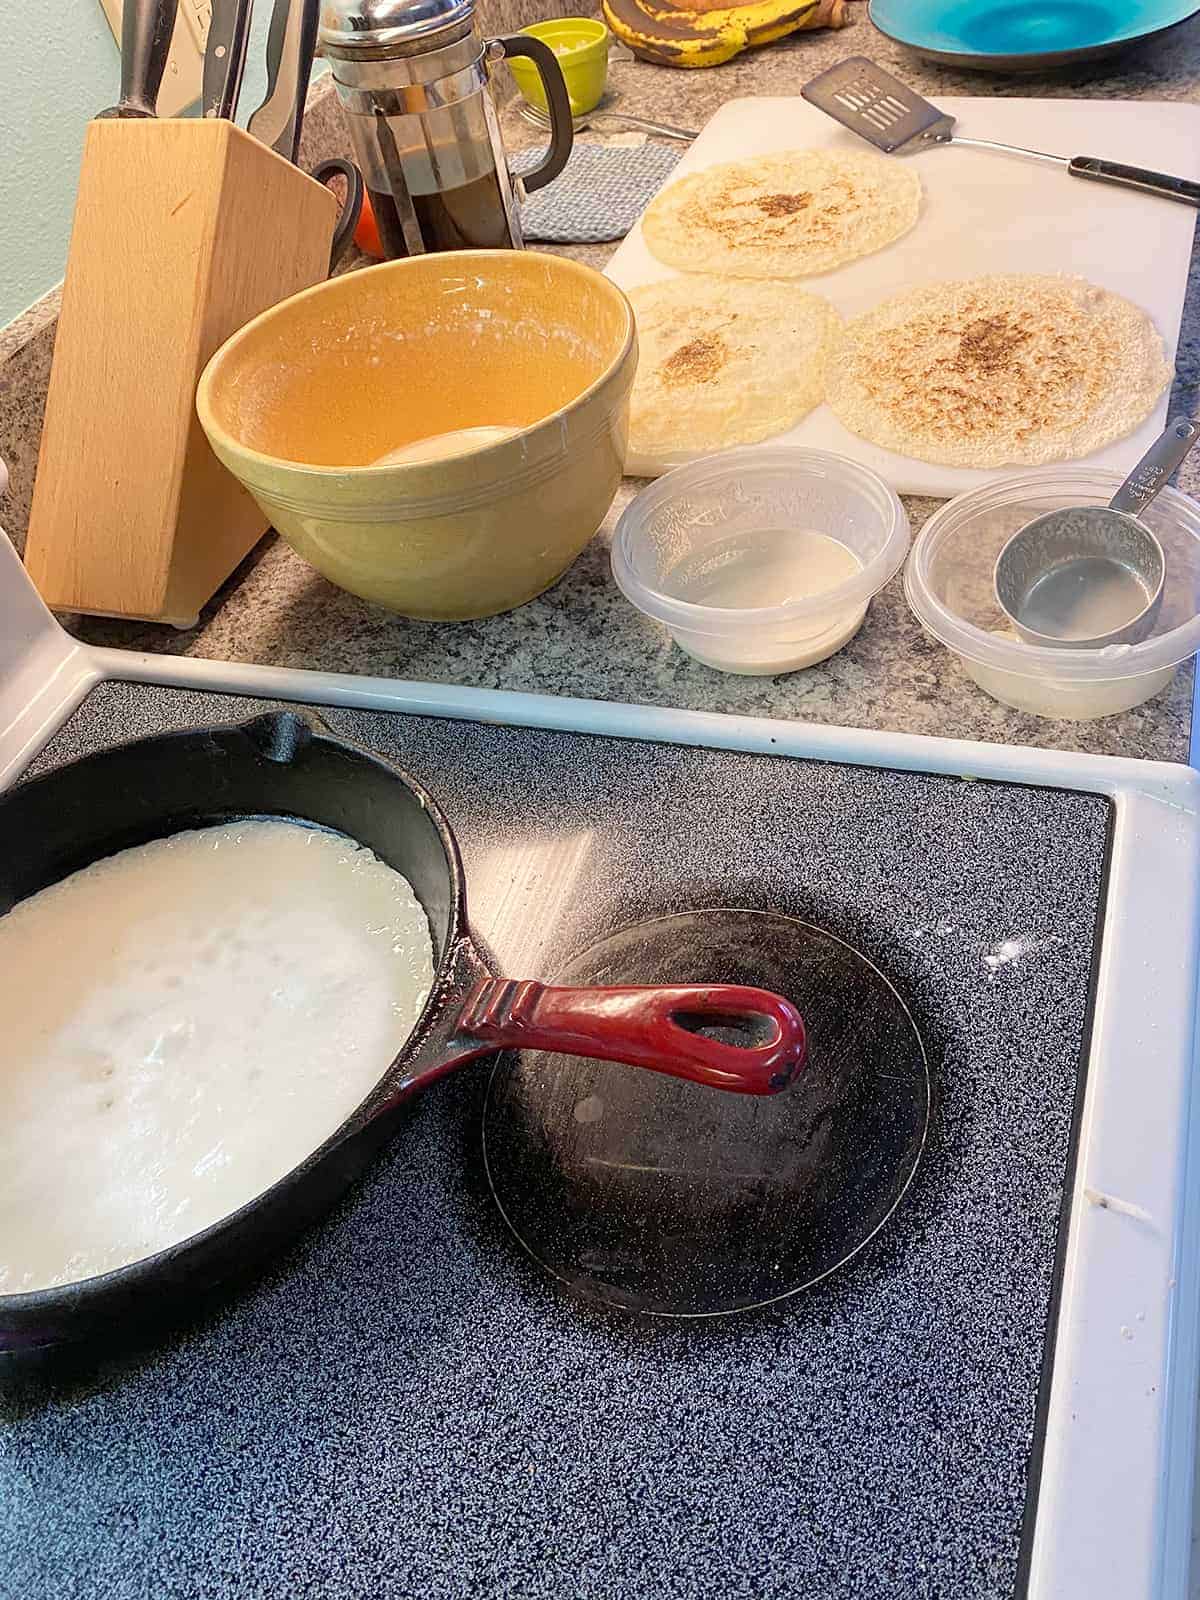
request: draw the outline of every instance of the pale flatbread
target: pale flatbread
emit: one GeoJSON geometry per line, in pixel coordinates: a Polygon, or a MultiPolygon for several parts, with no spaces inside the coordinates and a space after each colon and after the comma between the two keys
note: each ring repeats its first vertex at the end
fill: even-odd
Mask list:
{"type": "Polygon", "coordinates": [[[824,390],[827,359],[841,329],[841,318],[827,301],[787,284],[737,282],[724,278],[687,275],[631,290],[639,341],[639,364],[632,393],[628,473],[651,476],[665,464],[709,451],[760,441],[787,430],[819,403],[824,390]]]}
{"type": "Polygon", "coordinates": [[[656,258],[683,271],[755,278],[793,278],[822,273],[880,249],[907,233],[918,220],[922,186],[914,168],[892,158],[868,153],[814,149],[778,153],[712,167],[674,182],[652,201],[642,219],[642,236],[656,258]]]}
{"type": "Polygon", "coordinates": [[[826,399],[841,422],[860,437],[910,458],[965,467],[1036,464],[1083,457],[1132,432],[1147,418],[1172,377],[1163,342],[1147,314],[1127,300],[1077,277],[1013,274],[928,285],[898,294],[846,325],[841,345],[830,364],[826,399]]]}

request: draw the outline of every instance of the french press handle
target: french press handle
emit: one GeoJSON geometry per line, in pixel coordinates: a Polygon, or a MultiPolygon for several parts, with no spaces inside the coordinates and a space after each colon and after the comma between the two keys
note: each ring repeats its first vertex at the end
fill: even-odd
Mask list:
{"type": "Polygon", "coordinates": [[[574,127],[568,94],[561,69],[552,49],[544,41],[532,36],[519,34],[500,37],[490,41],[489,50],[501,52],[504,58],[525,57],[534,63],[546,95],[550,120],[550,143],[545,159],[536,167],[521,176],[525,192],[531,193],[545,186],[561,173],[572,151],[574,127]]]}

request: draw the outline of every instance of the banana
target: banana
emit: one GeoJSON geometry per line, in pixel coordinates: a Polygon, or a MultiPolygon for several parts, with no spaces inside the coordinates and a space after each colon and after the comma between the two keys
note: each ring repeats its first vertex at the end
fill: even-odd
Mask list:
{"type": "Polygon", "coordinates": [[[692,10],[648,0],[603,0],[604,17],[614,34],[641,59],[672,67],[695,68],[717,65],[750,48],[766,44],[794,31],[845,26],[845,0],[784,0],[753,0],[749,4],[706,7],[703,0],[692,10]]]}

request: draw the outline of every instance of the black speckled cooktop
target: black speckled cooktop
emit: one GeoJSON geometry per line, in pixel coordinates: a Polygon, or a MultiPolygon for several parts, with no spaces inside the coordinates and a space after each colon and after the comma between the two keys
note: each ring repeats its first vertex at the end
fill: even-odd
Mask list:
{"type": "MultiPolygon", "coordinates": [[[[325,721],[407,766],[442,801],[463,848],[473,926],[506,973],[547,978],[606,930],[659,913],[719,903],[772,909],[817,922],[864,951],[888,973],[918,1018],[934,1066],[935,1106],[930,1143],[913,1187],[884,1231],[846,1269],[780,1308],[718,1322],[645,1323],[578,1304],[542,1275],[513,1243],[480,1175],[478,1116],[487,1067],[466,1071],[424,1095],[362,1187],[263,1281],[148,1353],[100,1361],[91,1352],[6,1371],[0,1451],[0,1595],[16,1597],[371,1597],[749,1597],[986,1600],[1018,1593],[1027,1490],[1036,1473],[1039,1398],[1106,859],[1109,805],[1097,797],[792,760],[407,717],[327,711],[325,721]]],[[[230,698],[111,685],[95,691],[37,764],[39,770],[125,736],[250,714],[258,705],[230,698]]]]}

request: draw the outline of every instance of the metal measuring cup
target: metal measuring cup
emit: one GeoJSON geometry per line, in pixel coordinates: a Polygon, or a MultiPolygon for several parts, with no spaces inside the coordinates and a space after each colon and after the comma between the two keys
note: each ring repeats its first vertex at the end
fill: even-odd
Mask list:
{"type": "Polygon", "coordinates": [[[997,603],[1023,641],[1039,646],[1095,649],[1138,642],[1151,632],[1163,599],[1166,559],[1158,537],[1138,518],[1187,455],[1200,433],[1200,427],[1185,418],[1176,418],[1149,449],[1106,506],[1073,506],[1045,513],[1018,530],[1001,549],[994,567],[994,586],[997,603]]]}

